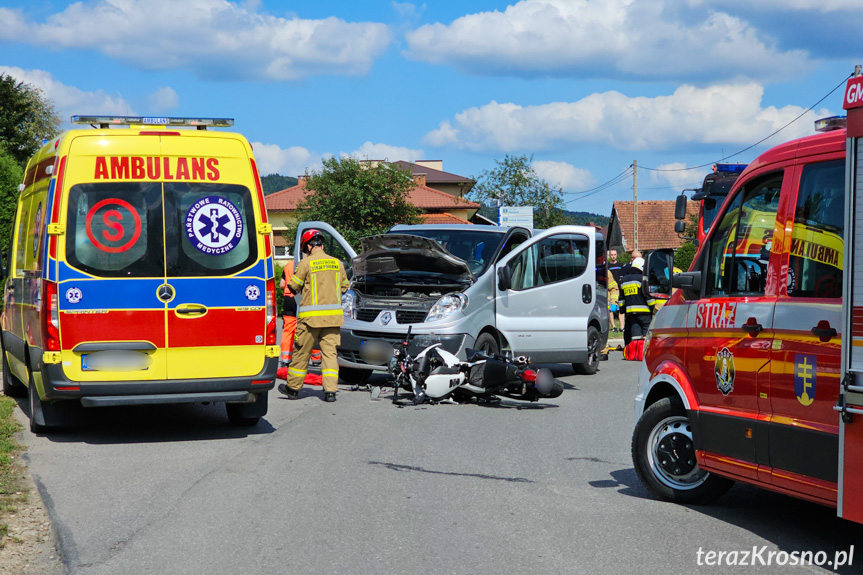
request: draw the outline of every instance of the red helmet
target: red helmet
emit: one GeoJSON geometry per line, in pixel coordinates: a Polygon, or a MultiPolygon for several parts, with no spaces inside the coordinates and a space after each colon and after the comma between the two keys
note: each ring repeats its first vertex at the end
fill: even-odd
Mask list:
{"type": "Polygon", "coordinates": [[[324,240],[324,236],[319,230],[315,229],[309,229],[302,234],[301,241],[300,249],[301,253],[305,253],[305,249],[306,245],[316,239],[320,242],[318,245],[323,245],[324,240]]]}

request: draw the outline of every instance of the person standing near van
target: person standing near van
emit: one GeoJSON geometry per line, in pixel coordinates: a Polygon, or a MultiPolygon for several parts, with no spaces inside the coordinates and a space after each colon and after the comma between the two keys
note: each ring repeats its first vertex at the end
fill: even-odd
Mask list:
{"type": "Polygon", "coordinates": [[[297,399],[308,369],[308,363],[316,340],[320,342],[322,357],[321,368],[325,402],[336,402],[338,375],[337,347],[340,343],[340,328],[345,322],[340,298],[349,285],[345,270],[340,261],[326,254],[323,249],[324,237],[320,231],[311,228],[303,234],[300,248],[304,256],[287,285],[292,294],[302,292],[302,301],[298,308],[294,355],[286,383],[279,385],[278,390],[290,399],[297,399]]]}
{"type": "Polygon", "coordinates": [[[608,253],[608,270],[612,276],[608,286],[608,304],[610,324],[612,332],[619,332],[625,329],[625,314],[620,310],[619,301],[619,287],[622,275],[622,266],[618,261],[618,254],[616,249],[610,249],[608,253]],[[619,318],[620,326],[619,330],[615,324],[615,316],[619,318]]]}
{"type": "Polygon", "coordinates": [[[293,276],[294,267],[293,260],[288,261],[283,269],[280,279],[279,286],[283,291],[282,307],[281,314],[283,318],[283,328],[280,346],[280,363],[277,375],[278,379],[287,379],[287,375],[288,371],[287,366],[291,363],[295,333],[297,321],[297,305],[294,295],[287,287],[288,280],[293,276]]]}
{"type": "Polygon", "coordinates": [[[629,273],[621,278],[620,290],[623,296],[621,307],[626,317],[626,324],[630,329],[625,333],[625,345],[629,344],[631,340],[646,337],[654,310],[655,300],[650,296],[643,272],[645,262],[643,258],[637,257],[632,260],[629,273]]]}

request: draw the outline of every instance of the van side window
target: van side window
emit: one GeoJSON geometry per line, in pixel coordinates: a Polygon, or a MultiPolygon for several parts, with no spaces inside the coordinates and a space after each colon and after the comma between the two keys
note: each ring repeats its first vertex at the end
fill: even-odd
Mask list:
{"type": "Polygon", "coordinates": [[[597,286],[603,288],[607,287],[608,279],[607,275],[606,248],[604,239],[597,238],[596,243],[596,257],[595,261],[596,271],[596,278],[597,286]]]}
{"type": "Polygon", "coordinates": [[[767,270],[782,181],[782,176],[773,175],[752,183],[738,193],[719,222],[711,240],[705,269],[707,278],[705,292],[707,296],[757,295],[764,294],[767,270]]]}
{"type": "Polygon", "coordinates": [[[806,165],[802,172],[792,232],[787,281],[787,294],[792,297],[841,298],[843,276],[845,168],[843,160],[806,165]]]}
{"type": "Polygon", "coordinates": [[[19,225],[17,235],[17,247],[15,261],[15,276],[24,277],[24,272],[26,268],[25,263],[25,259],[27,240],[26,231],[27,233],[27,226],[30,216],[29,209],[31,197],[22,200],[19,212],[19,225]]]}
{"type": "Polygon", "coordinates": [[[589,241],[587,237],[575,234],[559,234],[542,239],[521,253],[508,264],[512,272],[512,289],[521,290],[553,283],[581,276],[587,269],[589,250],[589,241]]]}

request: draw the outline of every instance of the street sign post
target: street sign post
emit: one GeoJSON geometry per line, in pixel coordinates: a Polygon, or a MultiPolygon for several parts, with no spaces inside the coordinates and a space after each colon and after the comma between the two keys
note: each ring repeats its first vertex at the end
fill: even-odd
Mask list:
{"type": "Polygon", "coordinates": [[[499,209],[499,225],[506,227],[520,226],[524,227],[533,228],[533,206],[516,207],[510,206],[501,206],[499,209]]]}

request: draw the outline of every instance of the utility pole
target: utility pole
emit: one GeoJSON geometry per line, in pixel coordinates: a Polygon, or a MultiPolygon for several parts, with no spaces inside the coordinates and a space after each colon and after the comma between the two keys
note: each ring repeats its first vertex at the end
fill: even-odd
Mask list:
{"type": "Polygon", "coordinates": [[[637,159],[633,163],[633,171],[634,181],[633,185],[634,205],[634,250],[639,250],[638,217],[638,195],[637,172],[637,159]]]}

